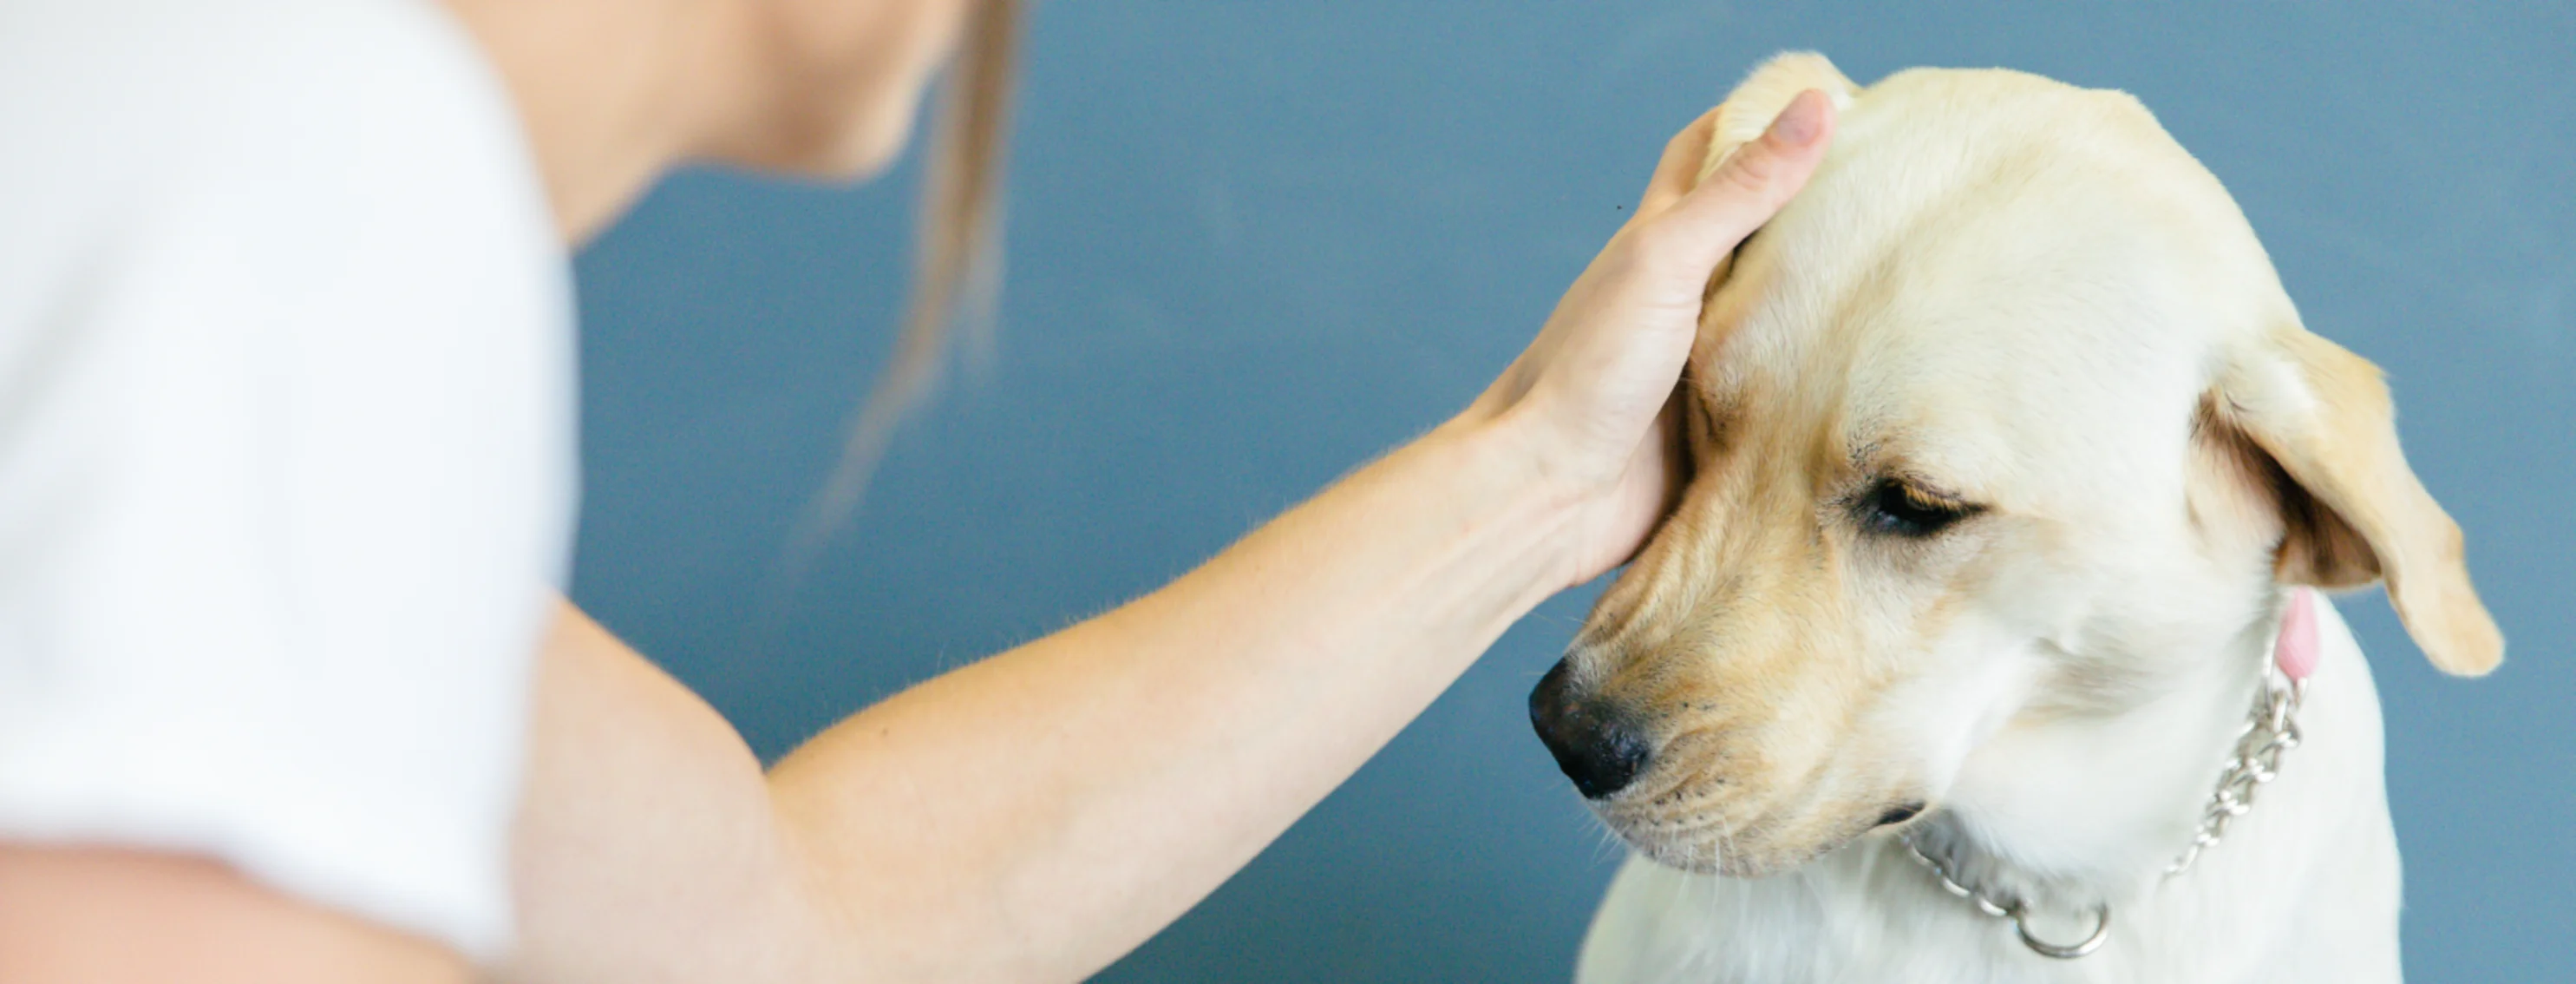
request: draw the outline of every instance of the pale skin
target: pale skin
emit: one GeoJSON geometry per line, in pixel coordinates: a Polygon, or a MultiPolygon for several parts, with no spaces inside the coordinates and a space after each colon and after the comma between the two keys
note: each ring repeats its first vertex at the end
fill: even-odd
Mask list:
{"type": "MultiPolygon", "coordinates": [[[[502,965],[477,969],[441,946],[282,897],[206,860],[131,851],[0,846],[0,979],[12,980],[523,981],[1075,980],[1106,965],[1185,912],[1359,767],[1530,608],[1630,557],[1670,506],[1674,474],[1667,406],[1697,326],[1702,288],[1716,263],[1801,187],[1831,137],[1831,104],[1810,92],[1720,174],[1692,189],[1710,122],[1703,117],[1672,140],[1632,218],[1577,280],[1526,352],[1464,412],[1319,493],[1167,587],[1075,627],[943,675],[845,719],[766,771],[720,715],[566,602],[539,656],[529,769],[516,845],[518,946],[502,965]]],[[[449,7],[490,54],[520,106],[567,241],[594,233],[675,162],[704,157],[824,174],[872,174],[902,147],[923,87],[957,37],[963,4],[893,0],[449,0],[449,7]]]]}

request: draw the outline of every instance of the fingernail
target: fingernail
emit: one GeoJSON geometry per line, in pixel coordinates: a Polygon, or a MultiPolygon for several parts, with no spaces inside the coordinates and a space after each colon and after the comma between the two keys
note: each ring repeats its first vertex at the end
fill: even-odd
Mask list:
{"type": "Polygon", "coordinates": [[[1821,132],[1827,99],[1820,90],[1809,89],[1798,94],[1778,116],[1769,129],[1781,142],[1791,146],[1805,146],[1815,141],[1821,132]]]}

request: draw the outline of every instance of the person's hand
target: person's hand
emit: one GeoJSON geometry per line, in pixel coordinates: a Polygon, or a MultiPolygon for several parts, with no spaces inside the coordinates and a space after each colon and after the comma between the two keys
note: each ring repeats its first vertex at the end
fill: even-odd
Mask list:
{"type": "Polygon", "coordinates": [[[1823,93],[1811,89],[1790,102],[1762,137],[1739,149],[1720,170],[1694,188],[1691,181],[1705,158],[1716,114],[1705,115],[1670,141],[1634,215],[1572,285],[1532,344],[1472,406],[1466,415],[1513,431],[1516,446],[1533,456],[1533,471],[1576,511],[1570,529],[1573,584],[1588,580],[1633,556],[1670,508],[1680,470],[1675,459],[1676,387],[1699,326],[1704,291],[1716,267],[1737,245],[1779,210],[1802,187],[1824,153],[1834,126],[1834,109],[1823,93]]]}

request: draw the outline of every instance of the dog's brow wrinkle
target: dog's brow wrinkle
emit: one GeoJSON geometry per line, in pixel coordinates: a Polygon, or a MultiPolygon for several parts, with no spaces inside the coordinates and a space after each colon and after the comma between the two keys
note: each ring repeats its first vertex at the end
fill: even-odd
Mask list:
{"type": "Polygon", "coordinates": [[[1865,473],[1873,471],[1872,462],[1879,454],[1884,445],[1880,439],[1871,439],[1854,442],[1847,452],[1847,462],[1854,471],[1865,473]]]}

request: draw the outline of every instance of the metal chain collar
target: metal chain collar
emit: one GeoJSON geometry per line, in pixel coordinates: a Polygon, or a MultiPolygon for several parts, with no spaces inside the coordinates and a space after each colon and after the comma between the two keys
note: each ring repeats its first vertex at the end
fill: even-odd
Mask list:
{"type": "Polygon", "coordinates": [[[2028,908],[2025,902],[2017,898],[2007,902],[2000,902],[1961,883],[1945,865],[1928,854],[1914,841],[1913,832],[1910,828],[1899,837],[1910,857],[1933,875],[1943,889],[1956,896],[1969,901],[1987,915],[2008,920],[2025,946],[2041,955],[2058,959],[2073,959],[2095,952],[2107,938],[2111,923],[2111,912],[2107,902],[2097,904],[2094,909],[2096,927],[2084,940],[2070,945],[2048,943],[2034,936],[2026,924],[2028,908]]]}
{"type": "MultiPolygon", "coordinates": [[[[2302,735],[2295,717],[2304,695],[2305,681],[2279,682],[2268,672],[2189,846],[2165,869],[2164,878],[2171,879],[2188,871],[2206,849],[2219,844],[2232,820],[2249,812],[2257,790],[2277,778],[2282,753],[2301,744],[2302,735]]],[[[2075,959],[2096,951],[2106,941],[2111,924],[2111,911],[2107,901],[2094,906],[2095,928],[2085,939],[2073,944],[2053,944],[2035,937],[2027,926],[2028,905],[2022,899],[1999,900],[1962,883],[1950,867],[1923,850],[1915,840],[1915,828],[1909,828],[1898,837],[1911,859],[1930,872],[1946,892],[1970,902],[1984,914],[2009,921],[2022,943],[2034,952],[2054,959],[2075,959]]]]}
{"type": "Polygon", "coordinates": [[[2207,848],[2218,844],[2232,821],[2250,810],[2256,791],[2276,778],[2282,755],[2303,741],[2295,716],[2304,696],[2305,680],[2284,685],[2273,681],[2267,672],[2265,685],[2258,693],[2257,700],[2189,846],[2166,869],[2165,878],[2177,877],[2187,871],[2207,848]]]}

